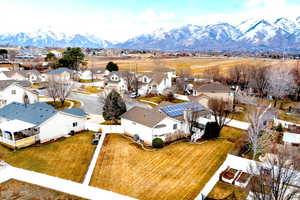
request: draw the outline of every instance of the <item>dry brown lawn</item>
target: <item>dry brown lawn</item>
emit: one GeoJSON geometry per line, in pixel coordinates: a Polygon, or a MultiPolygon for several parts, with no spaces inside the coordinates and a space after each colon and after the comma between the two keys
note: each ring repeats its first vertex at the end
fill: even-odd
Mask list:
{"type": "Polygon", "coordinates": [[[97,187],[130,196],[139,199],[194,199],[214,173],[224,161],[228,152],[232,149],[233,145],[225,139],[219,139],[200,144],[196,144],[180,143],[167,146],[162,149],[153,152],[142,150],[139,146],[120,135],[108,135],[106,139],[92,178],[91,185],[97,187]]]}
{"type": "Polygon", "coordinates": [[[209,193],[208,197],[212,199],[231,199],[231,198],[234,194],[236,198],[240,200],[244,200],[247,198],[248,192],[244,189],[237,187],[233,185],[222,182],[218,182],[214,187],[210,193],[209,193]]]}
{"type": "Polygon", "coordinates": [[[52,176],[56,176],[61,178],[79,182],[83,181],[85,173],[86,173],[94,152],[95,148],[91,143],[93,137],[91,132],[84,132],[68,138],[48,144],[43,145],[38,147],[28,147],[24,149],[18,150],[15,152],[8,149],[0,145],[0,155],[1,159],[9,163],[10,165],[21,168],[47,174],[52,176]]]}
{"type": "Polygon", "coordinates": [[[26,200],[36,200],[40,199],[57,200],[83,200],[83,198],[78,197],[53,190],[35,185],[12,179],[0,184],[0,199],[5,200],[11,200],[15,199],[15,200],[19,199],[26,200]]]}

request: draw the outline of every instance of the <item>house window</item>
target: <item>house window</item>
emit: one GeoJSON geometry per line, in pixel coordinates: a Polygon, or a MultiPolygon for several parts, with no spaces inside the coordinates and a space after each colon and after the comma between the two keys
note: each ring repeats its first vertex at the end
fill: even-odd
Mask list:
{"type": "Polygon", "coordinates": [[[134,125],[136,125],[136,123],[134,122],[131,123],[134,125]]]}
{"type": "Polygon", "coordinates": [[[144,82],[147,83],[147,79],[148,78],[144,77],[144,82]]]}
{"type": "Polygon", "coordinates": [[[77,121],[76,123],[75,121],[73,124],[73,127],[77,127],[78,125],[77,121]]]}
{"type": "Polygon", "coordinates": [[[173,126],[173,130],[177,130],[177,124],[174,124],[173,126]]]}
{"type": "Polygon", "coordinates": [[[11,93],[13,95],[17,94],[16,93],[16,90],[12,90],[11,93]]]}

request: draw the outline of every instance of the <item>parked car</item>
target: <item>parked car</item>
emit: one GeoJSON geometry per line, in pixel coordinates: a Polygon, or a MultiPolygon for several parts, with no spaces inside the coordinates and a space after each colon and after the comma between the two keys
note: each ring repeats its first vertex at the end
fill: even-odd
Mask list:
{"type": "Polygon", "coordinates": [[[135,92],[133,93],[131,93],[130,96],[132,98],[136,98],[140,96],[141,95],[135,92]]]}

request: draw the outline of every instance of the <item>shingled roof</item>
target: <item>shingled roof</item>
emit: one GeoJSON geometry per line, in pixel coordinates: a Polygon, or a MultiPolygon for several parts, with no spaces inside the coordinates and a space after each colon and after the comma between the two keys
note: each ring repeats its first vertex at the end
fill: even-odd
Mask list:
{"type": "Polygon", "coordinates": [[[195,86],[194,89],[200,92],[216,93],[221,92],[229,92],[231,91],[229,87],[224,85],[224,84],[217,82],[213,82],[215,83],[210,83],[199,86],[195,86]]]}
{"type": "Polygon", "coordinates": [[[3,90],[9,86],[14,83],[22,87],[30,87],[31,85],[32,84],[28,81],[24,81],[10,80],[0,80],[0,90],[3,90]]]}
{"type": "Polygon", "coordinates": [[[122,115],[121,118],[129,120],[143,125],[148,127],[152,128],[166,117],[166,115],[156,110],[148,109],[137,106],[132,108],[122,115]]]}
{"type": "Polygon", "coordinates": [[[45,103],[40,102],[32,104],[27,104],[27,105],[20,103],[14,102],[7,105],[0,109],[0,117],[2,117],[11,120],[18,120],[26,122],[37,125],[41,124],[59,112],[70,114],[74,116],[81,117],[83,117],[87,115],[82,109],[78,108],[67,109],[62,111],[55,110],[53,107],[45,103]]]}

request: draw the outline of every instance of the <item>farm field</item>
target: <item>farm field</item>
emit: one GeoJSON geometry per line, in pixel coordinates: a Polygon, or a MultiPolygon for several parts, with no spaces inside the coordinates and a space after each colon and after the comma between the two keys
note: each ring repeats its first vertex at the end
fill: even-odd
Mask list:
{"type": "MultiPolygon", "coordinates": [[[[201,57],[181,57],[179,58],[172,58],[160,59],[159,61],[152,59],[148,58],[134,59],[117,59],[112,61],[118,64],[121,70],[135,70],[135,66],[138,66],[137,70],[141,72],[152,71],[158,66],[165,66],[178,71],[189,71],[196,75],[200,75],[204,71],[212,67],[219,67],[221,70],[226,72],[230,67],[242,64],[249,64],[256,65],[260,64],[265,65],[279,62],[275,61],[259,59],[255,60],[251,58],[239,58],[235,59],[223,58],[201,57]]],[[[96,57],[88,57],[88,66],[101,67],[105,67],[110,60],[102,58],[96,57]]]]}
{"type": "Polygon", "coordinates": [[[120,135],[114,134],[107,136],[103,147],[95,168],[90,185],[140,199],[194,199],[214,173],[224,161],[228,152],[232,149],[233,144],[225,139],[219,139],[199,144],[189,144],[183,142],[167,146],[162,149],[155,151],[146,151],[142,149],[134,143],[120,135]]]}
{"type": "Polygon", "coordinates": [[[14,152],[0,145],[0,155],[1,159],[13,166],[16,167],[34,171],[78,182],[84,181],[83,180],[86,172],[95,149],[95,146],[91,145],[91,142],[93,137],[91,132],[84,132],[65,139],[60,140],[49,144],[45,144],[41,146],[33,146],[18,150],[14,152]]]}

